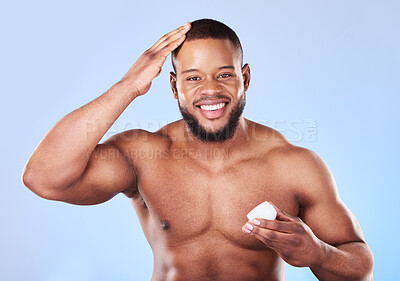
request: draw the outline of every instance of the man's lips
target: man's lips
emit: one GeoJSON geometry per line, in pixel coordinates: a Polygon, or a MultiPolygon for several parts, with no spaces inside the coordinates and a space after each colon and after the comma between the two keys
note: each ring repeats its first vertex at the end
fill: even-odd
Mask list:
{"type": "Polygon", "coordinates": [[[209,100],[201,102],[196,105],[199,109],[204,118],[211,119],[216,119],[222,116],[223,116],[224,113],[226,109],[226,105],[230,102],[229,101],[223,100],[219,99],[221,100],[209,100]]]}

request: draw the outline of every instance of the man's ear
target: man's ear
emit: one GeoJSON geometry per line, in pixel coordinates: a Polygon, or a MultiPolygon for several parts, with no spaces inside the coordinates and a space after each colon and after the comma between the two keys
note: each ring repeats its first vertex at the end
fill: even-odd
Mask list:
{"type": "Polygon", "coordinates": [[[173,94],[175,99],[178,99],[178,97],[176,85],[176,75],[175,73],[171,71],[170,74],[170,83],[173,94]]]}
{"type": "Polygon", "coordinates": [[[250,69],[249,64],[246,63],[242,68],[243,81],[244,85],[244,89],[246,92],[249,88],[250,80],[251,77],[250,76],[250,69]]]}

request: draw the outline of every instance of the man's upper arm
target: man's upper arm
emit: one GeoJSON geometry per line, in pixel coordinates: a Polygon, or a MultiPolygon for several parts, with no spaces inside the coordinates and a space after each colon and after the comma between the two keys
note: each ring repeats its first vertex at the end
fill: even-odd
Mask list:
{"type": "Polygon", "coordinates": [[[328,167],[320,157],[310,150],[303,150],[302,154],[302,171],[304,176],[301,180],[301,188],[298,194],[298,199],[300,203],[300,209],[299,216],[312,230],[317,237],[328,244],[335,246],[348,242],[359,242],[364,241],[363,235],[360,227],[355,217],[340,199],[338,193],[335,181],[328,167]]]}
{"type": "Polygon", "coordinates": [[[131,164],[118,145],[119,141],[118,136],[113,136],[102,144],[98,144],[90,156],[88,163],[80,178],[60,194],[60,198],[56,200],[79,205],[92,205],[102,203],[110,199],[119,193],[136,187],[136,174],[131,164]]]}

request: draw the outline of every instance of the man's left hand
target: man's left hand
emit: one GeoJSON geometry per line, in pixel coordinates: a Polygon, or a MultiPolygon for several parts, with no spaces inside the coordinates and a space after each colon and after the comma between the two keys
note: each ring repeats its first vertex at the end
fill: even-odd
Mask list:
{"type": "Polygon", "coordinates": [[[277,211],[277,216],[275,220],[255,219],[251,222],[247,222],[242,228],[242,231],[251,235],[260,240],[273,250],[284,260],[292,266],[301,267],[310,267],[321,262],[323,256],[322,252],[324,247],[324,242],[317,238],[312,231],[300,218],[292,216],[279,209],[273,204],[270,202],[277,211]]]}

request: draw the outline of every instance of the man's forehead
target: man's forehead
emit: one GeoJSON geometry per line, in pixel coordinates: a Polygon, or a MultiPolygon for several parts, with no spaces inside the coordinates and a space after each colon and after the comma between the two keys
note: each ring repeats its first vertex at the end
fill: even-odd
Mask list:
{"type": "Polygon", "coordinates": [[[185,41],[182,45],[176,57],[175,62],[176,65],[183,73],[191,69],[197,69],[201,67],[214,67],[218,66],[218,68],[233,68],[237,67],[238,61],[240,67],[240,53],[231,41],[227,39],[213,39],[209,38],[207,39],[198,39],[190,41],[185,41]]]}

